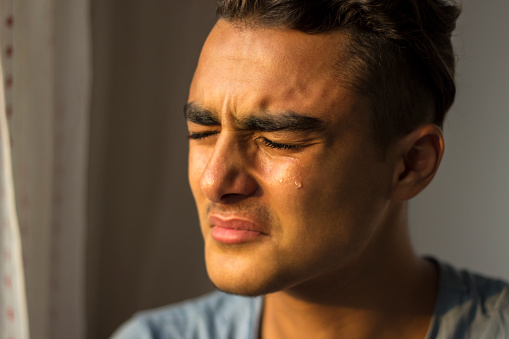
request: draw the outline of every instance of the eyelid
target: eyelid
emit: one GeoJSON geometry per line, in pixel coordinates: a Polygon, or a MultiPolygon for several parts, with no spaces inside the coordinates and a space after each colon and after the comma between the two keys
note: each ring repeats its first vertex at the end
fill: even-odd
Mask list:
{"type": "Polygon", "coordinates": [[[190,132],[188,136],[189,139],[194,140],[198,140],[203,139],[207,137],[219,134],[219,131],[208,131],[204,132],[190,132]]]}
{"type": "MultiPolygon", "coordinates": [[[[311,143],[300,141],[293,143],[281,142],[275,141],[263,136],[259,136],[254,139],[259,143],[262,143],[263,145],[272,149],[278,150],[293,151],[297,151],[309,146],[314,143],[311,143]]],[[[217,130],[215,131],[191,132],[189,133],[188,138],[192,140],[201,140],[212,136],[216,136],[221,132],[217,130]]]]}
{"type": "Polygon", "coordinates": [[[306,147],[306,145],[292,144],[282,143],[273,141],[265,137],[260,137],[259,140],[268,147],[275,149],[286,150],[299,150],[305,147],[306,147]]]}

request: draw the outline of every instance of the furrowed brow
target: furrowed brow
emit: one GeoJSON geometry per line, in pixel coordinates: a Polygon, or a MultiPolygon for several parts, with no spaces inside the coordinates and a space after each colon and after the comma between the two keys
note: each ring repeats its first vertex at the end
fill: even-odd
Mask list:
{"type": "Polygon", "coordinates": [[[261,131],[264,132],[272,132],[284,130],[288,131],[309,132],[317,132],[322,130],[325,128],[325,124],[322,120],[304,115],[299,114],[292,111],[286,111],[288,112],[276,113],[265,113],[240,120],[239,122],[242,128],[261,131]]]}
{"type": "Polygon", "coordinates": [[[219,126],[220,122],[216,115],[211,112],[192,102],[184,105],[184,114],[187,121],[201,125],[206,126],[219,126]]]}

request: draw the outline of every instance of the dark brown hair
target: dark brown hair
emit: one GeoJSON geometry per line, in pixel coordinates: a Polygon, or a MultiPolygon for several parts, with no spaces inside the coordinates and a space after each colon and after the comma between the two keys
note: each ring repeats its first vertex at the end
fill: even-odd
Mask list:
{"type": "Polygon", "coordinates": [[[279,27],[301,31],[310,34],[342,31],[349,36],[348,52],[351,57],[348,63],[339,65],[338,69],[341,80],[352,89],[370,98],[372,106],[372,121],[375,140],[385,147],[394,140],[408,133],[421,124],[431,122],[442,126],[445,115],[453,103],[455,95],[454,72],[455,60],[452,47],[451,38],[460,10],[455,4],[445,0],[217,0],[217,18],[252,26],[279,27]]]}

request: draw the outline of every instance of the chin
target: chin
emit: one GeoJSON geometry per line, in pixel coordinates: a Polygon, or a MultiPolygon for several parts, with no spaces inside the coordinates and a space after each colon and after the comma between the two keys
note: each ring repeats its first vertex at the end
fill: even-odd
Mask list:
{"type": "Polygon", "coordinates": [[[243,296],[252,297],[260,296],[272,293],[277,292],[283,289],[283,288],[278,287],[278,284],[250,283],[236,283],[221,281],[216,281],[212,280],[212,282],[217,289],[224,292],[231,294],[239,295],[243,296]]]}
{"type": "Polygon", "coordinates": [[[273,293],[290,288],[305,279],[308,270],[288,263],[280,262],[278,253],[270,239],[239,245],[225,246],[214,241],[206,236],[205,243],[205,259],[208,276],[216,288],[227,293],[246,296],[258,296],[273,293]]]}
{"type": "Polygon", "coordinates": [[[213,283],[216,288],[221,291],[230,294],[238,295],[248,297],[255,297],[265,295],[269,293],[271,292],[264,292],[263,290],[259,289],[255,289],[245,288],[245,286],[236,287],[228,286],[224,286],[213,283]]]}
{"type": "Polygon", "coordinates": [[[216,288],[226,293],[252,297],[274,293],[283,290],[292,286],[293,279],[284,276],[281,272],[277,272],[272,268],[261,269],[255,266],[238,268],[231,270],[226,269],[223,265],[216,267],[214,265],[207,263],[207,271],[210,279],[216,288]]]}

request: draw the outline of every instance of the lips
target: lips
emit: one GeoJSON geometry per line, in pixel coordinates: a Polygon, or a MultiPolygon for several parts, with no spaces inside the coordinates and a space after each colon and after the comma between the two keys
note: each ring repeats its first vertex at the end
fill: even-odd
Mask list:
{"type": "Polygon", "coordinates": [[[211,233],[212,238],[218,242],[225,244],[241,244],[260,240],[268,235],[263,227],[252,221],[241,217],[231,216],[226,217],[215,215],[209,215],[209,221],[212,226],[211,233]]]}

